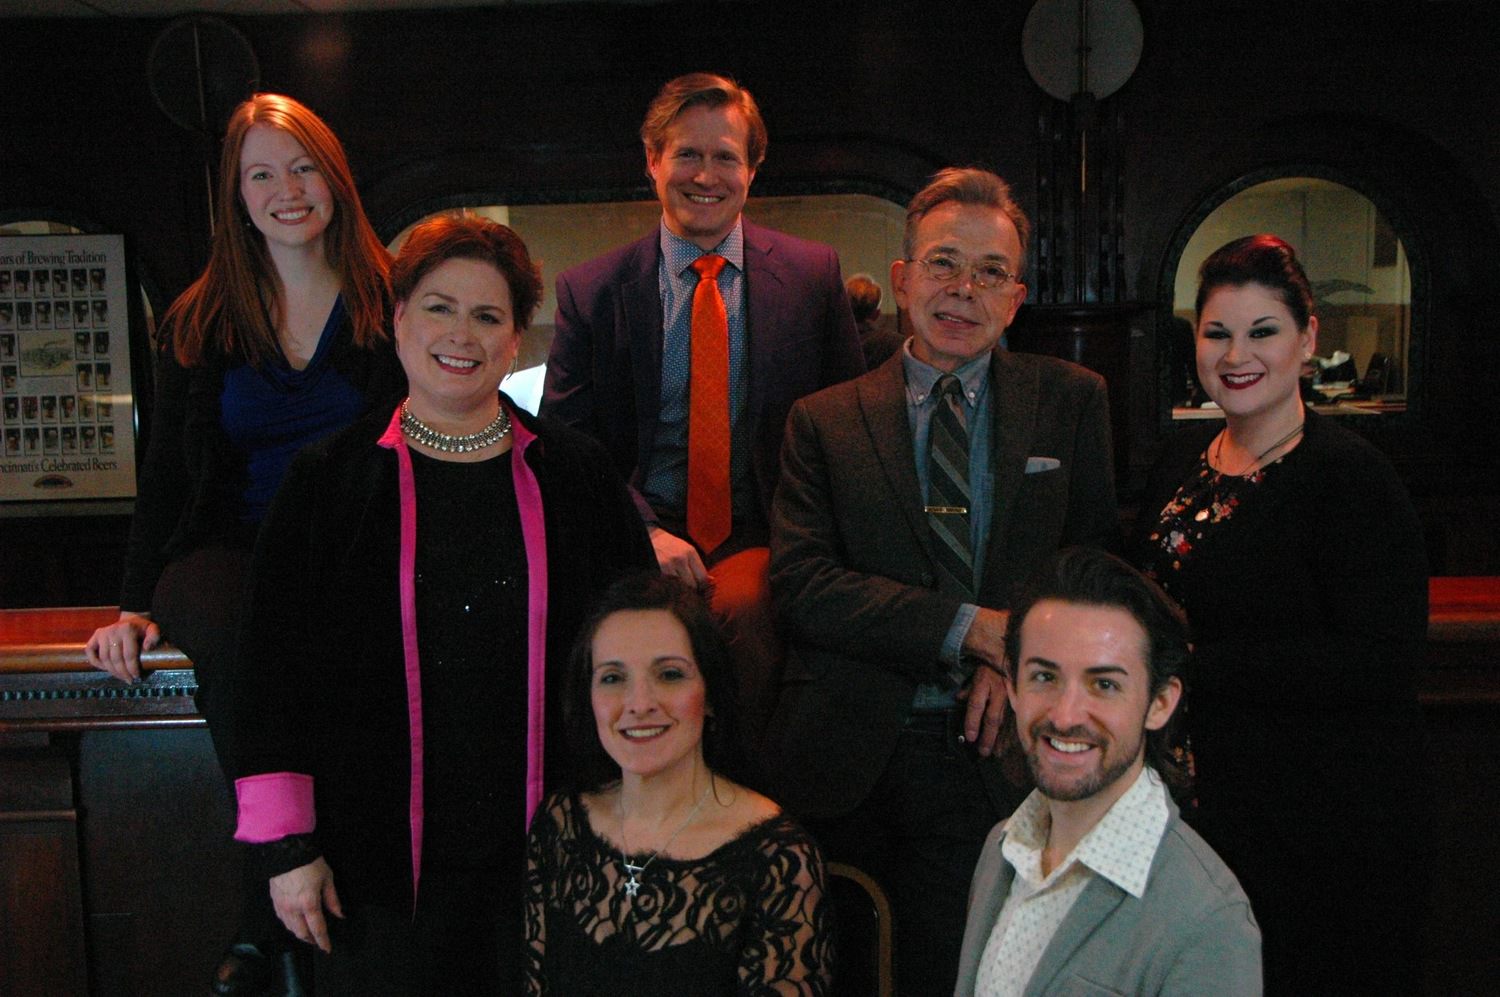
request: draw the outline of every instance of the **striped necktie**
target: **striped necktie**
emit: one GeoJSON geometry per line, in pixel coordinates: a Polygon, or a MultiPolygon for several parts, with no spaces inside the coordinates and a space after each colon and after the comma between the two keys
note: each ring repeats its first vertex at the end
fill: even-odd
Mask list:
{"type": "Polygon", "coordinates": [[[929,495],[926,509],[934,554],[938,565],[941,591],[972,602],[975,586],[970,524],[969,445],[961,383],[955,375],[945,374],[939,378],[933,390],[936,404],[929,430],[929,495]]]}

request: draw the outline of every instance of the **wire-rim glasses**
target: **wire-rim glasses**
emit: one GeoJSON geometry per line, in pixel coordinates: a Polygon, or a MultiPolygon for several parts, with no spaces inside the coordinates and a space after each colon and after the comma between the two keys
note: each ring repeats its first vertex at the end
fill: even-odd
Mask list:
{"type": "Polygon", "coordinates": [[[967,269],[970,276],[970,283],[975,287],[983,289],[994,289],[1001,288],[1016,279],[1016,275],[1001,263],[989,260],[970,264],[960,256],[944,253],[934,253],[924,258],[918,259],[908,258],[906,262],[920,264],[929,276],[940,283],[950,283],[960,278],[967,269]]]}

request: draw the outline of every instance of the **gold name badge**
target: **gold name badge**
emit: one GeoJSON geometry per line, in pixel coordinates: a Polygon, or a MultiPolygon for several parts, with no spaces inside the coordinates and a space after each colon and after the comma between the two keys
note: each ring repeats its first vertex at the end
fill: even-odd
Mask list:
{"type": "Polygon", "coordinates": [[[924,507],[924,511],[928,514],[936,514],[941,515],[945,514],[964,515],[968,513],[968,507],[948,506],[937,506],[929,505],[924,507]]]}

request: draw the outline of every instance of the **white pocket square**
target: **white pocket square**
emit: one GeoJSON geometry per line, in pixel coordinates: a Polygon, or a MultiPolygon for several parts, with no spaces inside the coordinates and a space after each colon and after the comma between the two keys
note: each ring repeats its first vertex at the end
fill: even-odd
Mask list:
{"type": "Polygon", "coordinates": [[[1031,456],[1027,458],[1024,474],[1035,474],[1055,470],[1061,466],[1059,458],[1040,456],[1031,456]]]}

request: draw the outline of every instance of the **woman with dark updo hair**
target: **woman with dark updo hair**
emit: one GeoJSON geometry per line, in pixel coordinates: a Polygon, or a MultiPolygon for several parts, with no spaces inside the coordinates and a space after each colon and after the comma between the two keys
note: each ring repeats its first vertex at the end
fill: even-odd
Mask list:
{"type": "Polygon", "coordinates": [[[1422,829],[1423,734],[1412,678],[1423,649],[1427,616],[1427,574],[1421,529],[1409,497],[1388,461],[1364,439],[1304,406],[1299,389],[1300,372],[1316,347],[1318,323],[1307,278],[1290,245],[1270,234],[1233,240],[1203,262],[1197,299],[1196,364],[1203,389],[1225,414],[1224,422],[1193,426],[1168,443],[1147,485],[1133,556],[1187,610],[1195,635],[1184,709],[1198,805],[1188,818],[1242,881],[1262,930],[1267,994],[1413,994],[1421,991],[1422,916],[1428,881],[1422,829]]]}

